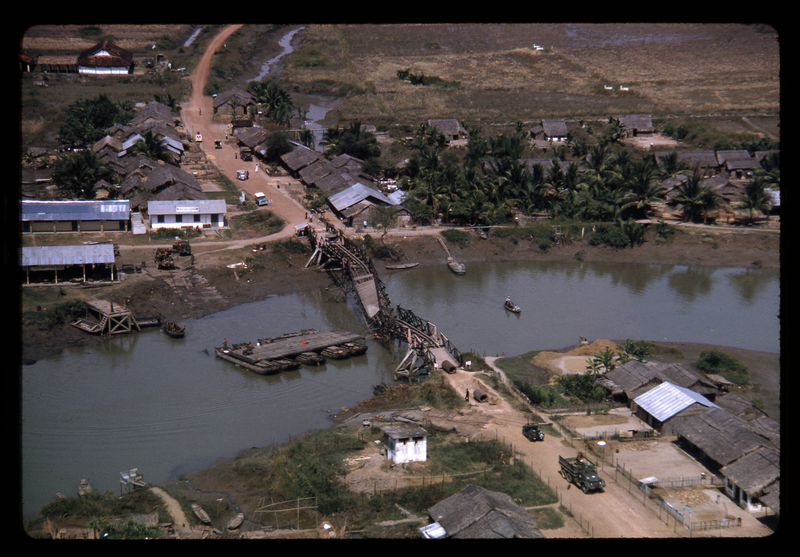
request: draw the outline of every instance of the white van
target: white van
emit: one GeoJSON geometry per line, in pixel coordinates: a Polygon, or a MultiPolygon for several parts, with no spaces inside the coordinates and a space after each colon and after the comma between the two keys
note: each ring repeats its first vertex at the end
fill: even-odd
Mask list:
{"type": "Polygon", "coordinates": [[[259,206],[263,206],[268,205],[268,201],[264,193],[260,192],[257,192],[254,194],[256,203],[259,206]]]}

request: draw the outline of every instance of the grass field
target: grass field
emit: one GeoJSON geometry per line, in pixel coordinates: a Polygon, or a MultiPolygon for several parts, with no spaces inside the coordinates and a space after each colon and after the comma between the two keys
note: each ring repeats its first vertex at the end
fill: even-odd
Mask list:
{"type": "Polygon", "coordinates": [[[779,53],[777,33],[768,28],[741,25],[673,24],[457,24],[405,25],[309,25],[304,33],[302,45],[280,79],[286,86],[300,90],[309,88],[332,93],[351,93],[338,109],[339,121],[359,120],[372,123],[417,123],[433,117],[454,117],[469,125],[483,126],[552,117],[605,119],[610,115],[645,112],[658,116],[707,116],[776,115],[779,110],[779,53]],[[459,90],[416,86],[397,78],[397,70],[406,69],[462,83],[459,90]],[[304,63],[303,51],[316,53],[315,63],[304,63]],[[619,85],[628,85],[629,91],[619,91],[619,85]],[[615,86],[614,91],[605,90],[604,85],[615,86]],[[534,50],[534,44],[541,45],[544,50],[534,50]]]}

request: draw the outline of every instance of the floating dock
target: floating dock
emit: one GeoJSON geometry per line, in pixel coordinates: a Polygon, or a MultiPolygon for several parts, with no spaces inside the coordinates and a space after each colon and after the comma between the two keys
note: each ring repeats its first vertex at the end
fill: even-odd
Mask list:
{"type": "Polygon", "coordinates": [[[341,359],[366,353],[367,348],[362,335],[340,330],[321,332],[314,329],[307,329],[297,333],[290,333],[274,338],[259,339],[255,344],[248,342],[215,348],[216,356],[259,374],[267,375],[298,368],[301,365],[319,365],[329,359],[341,359]]]}

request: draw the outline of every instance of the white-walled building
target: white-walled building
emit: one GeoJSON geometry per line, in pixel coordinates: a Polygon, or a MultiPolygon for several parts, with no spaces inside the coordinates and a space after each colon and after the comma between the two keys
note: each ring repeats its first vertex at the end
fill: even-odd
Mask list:
{"type": "Polygon", "coordinates": [[[226,205],[224,200],[214,200],[202,199],[200,200],[168,200],[162,201],[152,200],[148,202],[148,211],[151,229],[166,228],[221,228],[225,226],[226,205]]]}
{"type": "Polygon", "coordinates": [[[412,462],[425,462],[427,458],[427,440],[428,432],[419,426],[412,424],[397,424],[381,428],[384,433],[384,442],[386,449],[386,458],[397,464],[412,462]]]}

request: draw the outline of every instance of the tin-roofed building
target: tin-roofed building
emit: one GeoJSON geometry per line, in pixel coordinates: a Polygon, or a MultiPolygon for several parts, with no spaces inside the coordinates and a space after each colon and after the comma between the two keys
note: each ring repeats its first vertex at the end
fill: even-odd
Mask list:
{"type": "Polygon", "coordinates": [[[700,394],[687,388],[681,387],[668,382],[664,382],[659,385],[636,397],[631,404],[632,411],[647,424],[665,434],[671,434],[671,426],[673,418],[691,415],[699,413],[710,407],[718,407],[700,394]]]}
{"type": "Polygon", "coordinates": [[[21,248],[21,255],[20,266],[23,271],[25,284],[51,281],[55,284],[72,280],[80,280],[84,282],[89,278],[96,278],[104,280],[115,280],[115,260],[114,245],[107,243],[103,244],[80,245],[30,246],[21,248]]]}
{"type": "Polygon", "coordinates": [[[21,200],[21,215],[20,219],[23,233],[89,232],[124,232],[129,229],[130,215],[130,204],[128,200],[63,201],[51,201],[21,200]]]}
{"type": "Polygon", "coordinates": [[[188,200],[152,200],[148,202],[148,211],[151,229],[166,228],[221,228],[225,226],[226,205],[224,200],[192,199],[188,200]]]}

